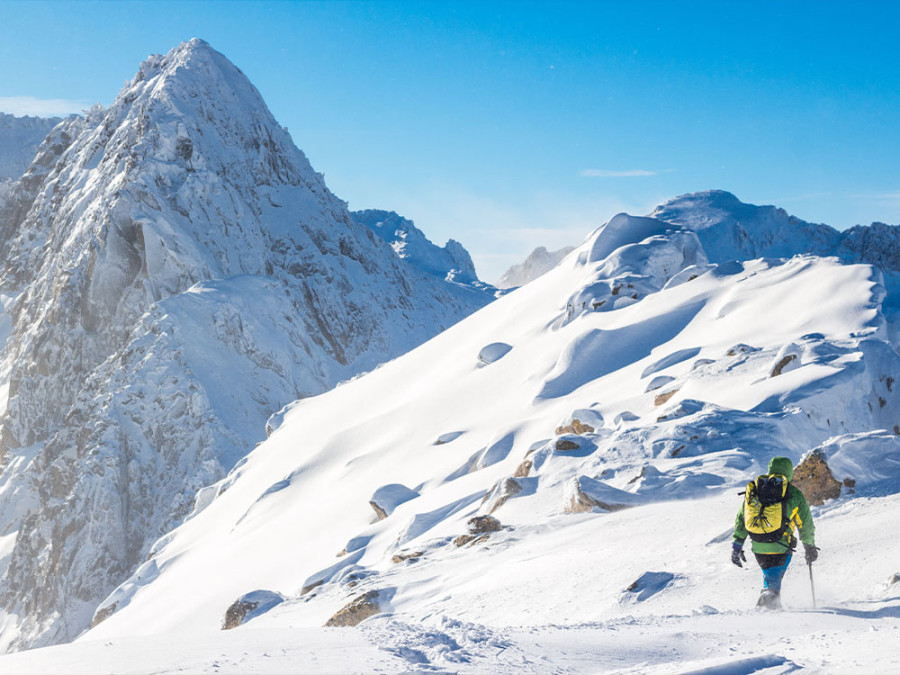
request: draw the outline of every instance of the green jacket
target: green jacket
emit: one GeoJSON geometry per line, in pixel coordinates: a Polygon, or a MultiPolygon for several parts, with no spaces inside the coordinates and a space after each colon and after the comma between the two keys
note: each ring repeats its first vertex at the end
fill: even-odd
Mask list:
{"type": "MultiPolygon", "coordinates": [[[[788,484],[787,511],[789,517],[794,516],[791,526],[780,542],[767,543],[752,541],[751,546],[752,553],[765,554],[779,554],[787,552],[793,537],[794,528],[798,529],[800,541],[807,545],[815,546],[814,536],[815,528],[808,502],[802,492],[792,484],[788,484]]],[[[744,523],[744,504],[742,500],[741,506],[735,520],[733,539],[735,543],[742,545],[749,534],[744,523]]]]}

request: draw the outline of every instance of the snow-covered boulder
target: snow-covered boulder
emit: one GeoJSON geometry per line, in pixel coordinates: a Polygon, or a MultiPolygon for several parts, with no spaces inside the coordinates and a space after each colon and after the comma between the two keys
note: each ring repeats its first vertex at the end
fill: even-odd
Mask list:
{"type": "Polygon", "coordinates": [[[616,511],[645,503],[645,499],[637,495],[618,489],[603,482],[587,476],[579,476],[574,478],[568,483],[565,499],[565,512],[570,513],[590,512],[596,508],[606,511],[616,511]]]}
{"type": "Polygon", "coordinates": [[[386,518],[401,504],[419,496],[417,492],[401,484],[388,484],[377,489],[370,499],[369,502],[379,519],[386,518]]]}
{"type": "Polygon", "coordinates": [[[789,343],[781,348],[776,355],[769,370],[769,377],[776,377],[782,374],[801,367],[802,350],[799,346],[793,343],[789,343]]]}
{"type": "Polygon", "coordinates": [[[279,593],[266,590],[258,590],[243,595],[228,607],[221,630],[229,630],[244,624],[254,618],[263,614],[284,601],[285,597],[279,593]]]}
{"type": "Polygon", "coordinates": [[[479,352],[477,358],[479,368],[496,362],[508,354],[512,349],[511,345],[501,342],[494,342],[483,347],[479,352]]]}
{"type": "Polygon", "coordinates": [[[378,590],[371,590],[355,598],[331,617],[326,623],[325,627],[354,627],[366,619],[382,612],[382,593],[378,590]]]}

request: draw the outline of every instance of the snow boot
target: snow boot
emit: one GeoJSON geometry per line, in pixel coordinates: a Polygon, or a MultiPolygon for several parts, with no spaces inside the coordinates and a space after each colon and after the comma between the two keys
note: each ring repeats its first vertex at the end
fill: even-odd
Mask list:
{"type": "Polygon", "coordinates": [[[756,606],[759,609],[774,610],[781,609],[780,596],[779,591],[767,588],[761,592],[756,606]]]}

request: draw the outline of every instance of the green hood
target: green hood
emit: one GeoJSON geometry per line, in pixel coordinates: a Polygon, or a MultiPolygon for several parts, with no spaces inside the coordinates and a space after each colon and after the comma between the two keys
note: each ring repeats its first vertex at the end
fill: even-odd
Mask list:
{"type": "Polygon", "coordinates": [[[773,474],[779,474],[785,476],[790,481],[793,476],[793,466],[790,458],[778,456],[771,459],[768,466],[768,473],[773,474]]]}

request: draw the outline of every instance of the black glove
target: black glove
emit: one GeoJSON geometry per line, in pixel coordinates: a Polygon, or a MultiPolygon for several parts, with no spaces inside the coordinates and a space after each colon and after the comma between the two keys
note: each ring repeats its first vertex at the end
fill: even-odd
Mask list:
{"type": "Polygon", "coordinates": [[[732,563],[739,567],[743,567],[742,562],[746,562],[746,557],[742,548],[742,547],[735,543],[733,545],[731,559],[732,563]]]}
{"type": "Polygon", "coordinates": [[[818,552],[819,550],[816,546],[803,543],[803,547],[804,546],[806,562],[810,564],[816,561],[818,557],[818,552]]]}

